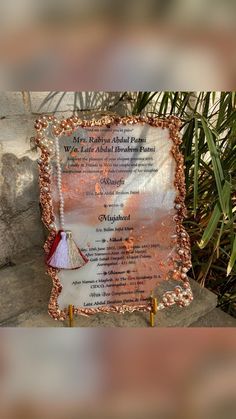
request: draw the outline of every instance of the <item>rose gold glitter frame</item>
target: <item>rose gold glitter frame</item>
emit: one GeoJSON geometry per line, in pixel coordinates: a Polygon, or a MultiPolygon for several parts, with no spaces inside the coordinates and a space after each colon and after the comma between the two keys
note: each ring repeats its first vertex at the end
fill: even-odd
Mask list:
{"type": "MultiPolygon", "coordinates": [[[[193,298],[191,288],[188,280],[187,273],[191,266],[191,257],[189,237],[182,224],[183,218],[186,217],[186,210],[184,202],[185,197],[184,160],[182,155],[179,150],[179,145],[181,141],[179,130],[181,122],[177,117],[171,116],[163,119],[154,117],[133,116],[125,117],[106,116],[96,120],[82,120],[75,116],[63,120],[59,120],[53,116],[43,116],[36,120],[35,127],[37,132],[36,143],[41,151],[41,157],[38,161],[39,165],[40,200],[42,208],[42,221],[49,231],[49,235],[45,243],[44,249],[47,256],[56,233],[56,228],[54,223],[55,217],[53,210],[51,192],[50,187],[51,183],[50,166],[49,168],[51,150],[49,145],[45,144],[46,135],[45,131],[50,127],[53,135],[59,137],[64,134],[69,136],[79,127],[108,126],[122,124],[148,124],[155,127],[168,128],[173,144],[171,151],[176,161],[176,168],[174,185],[179,193],[175,200],[175,204],[176,214],[174,218],[176,225],[176,238],[179,257],[181,263],[174,271],[175,279],[182,280],[183,287],[178,285],[171,291],[166,291],[162,296],[162,300],[158,302],[158,310],[177,304],[182,307],[189,305],[193,298]]],[[[114,312],[121,313],[139,311],[151,312],[152,308],[152,302],[150,297],[150,303],[135,305],[103,306],[96,308],[87,308],[73,307],[73,311],[75,315],[90,315],[98,313],[107,313],[114,312]]],[[[50,316],[57,320],[65,320],[68,316],[68,308],[60,310],[58,304],[58,298],[62,290],[62,286],[57,275],[58,270],[53,268],[48,268],[47,272],[52,279],[53,284],[48,311],[50,316]]]]}

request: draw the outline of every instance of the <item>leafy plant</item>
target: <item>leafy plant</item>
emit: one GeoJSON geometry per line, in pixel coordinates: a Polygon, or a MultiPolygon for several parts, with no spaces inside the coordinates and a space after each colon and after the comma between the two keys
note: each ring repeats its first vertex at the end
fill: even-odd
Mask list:
{"type": "Polygon", "coordinates": [[[200,284],[205,285],[219,295],[219,306],[232,314],[236,315],[236,271],[235,267],[236,253],[236,233],[235,229],[236,207],[236,180],[235,176],[236,170],[236,97],[235,92],[139,92],[133,108],[133,114],[141,113],[145,110],[163,117],[172,113],[181,118],[182,124],[181,130],[183,139],[182,150],[185,160],[185,171],[187,192],[186,199],[186,205],[188,209],[188,215],[185,226],[190,235],[192,247],[192,260],[193,264],[192,275],[200,284]]]}

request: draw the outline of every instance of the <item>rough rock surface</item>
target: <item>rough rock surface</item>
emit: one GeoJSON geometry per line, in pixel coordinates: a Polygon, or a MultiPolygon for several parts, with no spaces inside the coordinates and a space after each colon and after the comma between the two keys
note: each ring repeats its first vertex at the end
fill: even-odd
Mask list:
{"type": "MultiPolygon", "coordinates": [[[[47,312],[47,307],[51,290],[51,279],[45,273],[44,256],[41,248],[35,247],[12,259],[13,266],[7,266],[0,270],[0,305],[2,309],[0,313],[0,325],[5,326],[14,326],[31,327],[35,326],[48,327],[54,327],[67,326],[68,322],[61,322],[51,319],[47,312]]],[[[190,306],[186,308],[174,307],[158,312],[156,319],[156,327],[185,327],[190,325],[214,309],[217,303],[217,297],[209,291],[200,287],[196,282],[191,281],[191,284],[194,296],[194,300],[190,306]]],[[[149,326],[149,317],[148,313],[127,313],[123,315],[117,314],[100,314],[88,317],[80,316],[75,319],[75,326],[82,327],[145,327],[149,326]]]]}

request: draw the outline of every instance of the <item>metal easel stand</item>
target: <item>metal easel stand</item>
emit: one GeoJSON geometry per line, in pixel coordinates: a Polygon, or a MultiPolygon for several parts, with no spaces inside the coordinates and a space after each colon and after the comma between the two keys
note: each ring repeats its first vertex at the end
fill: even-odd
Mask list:
{"type": "MultiPolygon", "coordinates": [[[[152,296],[154,295],[152,294],[150,298],[151,298],[151,303],[150,320],[150,327],[154,327],[155,325],[155,316],[157,312],[157,298],[152,296]]],[[[68,307],[69,321],[69,327],[73,327],[74,325],[73,309],[73,305],[71,303],[68,307]]]]}

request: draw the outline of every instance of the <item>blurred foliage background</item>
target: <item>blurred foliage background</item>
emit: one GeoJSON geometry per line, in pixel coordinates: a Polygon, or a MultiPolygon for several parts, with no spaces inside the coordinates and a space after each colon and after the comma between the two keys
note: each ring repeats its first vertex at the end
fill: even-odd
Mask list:
{"type": "MultiPolygon", "coordinates": [[[[182,149],[185,161],[186,195],[187,218],[184,223],[191,239],[192,255],[192,268],[189,275],[218,295],[219,307],[230,314],[236,316],[236,270],[235,266],[236,254],[236,230],[235,226],[236,210],[236,96],[236,92],[169,92],[121,92],[110,95],[112,105],[106,100],[106,105],[99,103],[99,99],[104,92],[85,92],[84,96],[89,98],[90,110],[95,111],[117,112],[121,114],[146,114],[162,117],[172,114],[177,116],[181,119],[182,149]]],[[[40,113],[48,103],[53,100],[55,113],[67,92],[49,92],[39,109],[40,113]]],[[[81,92],[73,92],[73,104],[74,114],[85,110],[81,92]]]]}

